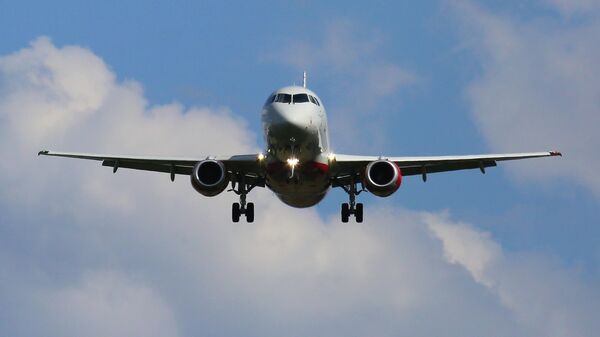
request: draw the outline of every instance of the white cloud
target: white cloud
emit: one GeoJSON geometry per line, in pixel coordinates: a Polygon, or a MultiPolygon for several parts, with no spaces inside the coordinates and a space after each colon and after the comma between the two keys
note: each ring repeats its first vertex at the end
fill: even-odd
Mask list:
{"type": "Polygon", "coordinates": [[[178,336],[176,322],[167,304],[150,288],[130,281],[125,276],[110,272],[96,272],[84,274],[80,284],[59,289],[42,289],[32,300],[38,307],[39,312],[34,312],[36,324],[32,326],[31,335],[43,335],[54,334],[66,336],[178,336]]]}
{"type": "Polygon", "coordinates": [[[13,81],[3,81],[3,90],[13,94],[2,96],[6,99],[2,102],[2,115],[11,124],[11,131],[19,133],[27,133],[30,138],[20,138],[24,141],[35,141],[41,138],[51,136],[56,137],[98,109],[107,96],[111,83],[114,79],[112,73],[106,71],[106,66],[102,60],[84,48],[74,46],[66,47],[60,51],[53,47],[48,38],[39,38],[32,43],[32,48],[24,49],[17,53],[4,57],[0,65],[1,71],[13,81]],[[13,118],[16,114],[20,118],[13,118]]]}
{"type": "Polygon", "coordinates": [[[180,177],[173,184],[165,174],[119,170],[117,175],[95,163],[35,156],[36,151],[49,144],[54,149],[124,153],[190,155],[245,152],[255,148],[254,137],[245,124],[226,110],[185,109],[177,104],[149,107],[138,82],[119,82],[106,65],[88,50],[74,47],[58,48],[45,38],[20,51],[0,58],[0,155],[13,159],[0,165],[0,304],[0,335],[20,336],[111,335],[178,335],[265,336],[298,335],[325,336],[350,335],[366,336],[425,335],[447,336],[516,335],[591,335],[600,328],[592,314],[600,309],[598,286],[589,286],[565,268],[542,257],[522,259],[506,253],[492,237],[467,224],[450,221],[447,216],[383,208],[368,208],[365,224],[341,224],[336,216],[323,220],[313,209],[301,210],[285,207],[266,190],[252,192],[251,199],[257,204],[257,221],[253,224],[231,224],[228,218],[232,194],[205,199],[193,191],[188,179],[180,177]],[[58,114],[69,110],[68,123],[42,123],[29,127],[27,121],[43,117],[51,105],[58,114]],[[37,80],[41,75],[51,79],[65,78],[65,72],[91,79],[81,91],[77,81],[37,80]],[[71,67],[52,67],[46,59],[51,55],[57,65],[70,58],[71,67]]]}
{"type": "Polygon", "coordinates": [[[596,153],[600,143],[600,135],[595,128],[600,122],[600,99],[600,70],[597,66],[597,61],[600,57],[600,47],[596,38],[600,32],[600,14],[592,12],[587,20],[565,24],[548,17],[542,17],[529,21],[520,21],[491,13],[469,2],[460,2],[456,9],[463,26],[462,37],[476,53],[482,69],[481,77],[470,84],[467,93],[475,120],[492,147],[498,151],[550,150],[555,147],[563,151],[565,158],[542,163],[526,163],[512,166],[520,176],[530,179],[570,176],[600,195],[600,179],[594,169],[600,165],[600,157],[596,153]]]}
{"type": "Polygon", "coordinates": [[[481,232],[466,224],[457,224],[440,217],[426,215],[425,220],[433,234],[443,242],[445,256],[448,262],[463,266],[472,276],[474,280],[486,286],[512,314],[523,330],[529,335],[558,336],[592,336],[599,326],[594,321],[595,314],[600,306],[600,289],[577,281],[576,272],[563,269],[553,261],[543,257],[525,254],[505,254],[499,245],[490,238],[489,233],[481,232]],[[576,283],[580,284],[576,287],[572,287],[576,283]]]}
{"type": "Polygon", "coordinates": [[[451,263],[459,264],[465,267],[472,275],[476,281],[489,287],[493,286],[492,281],[485,278],[485,272],[490,266],[494,264],[499,257],[501,249],[498,244],[491,239],[489,233],[481,232],[475,230],[470,226],[462,224],[449,224],[445,222],[441,222],[439,218],[435,216],[427,216],[425,221],[428,221],[430,230],[441,240],[443,244],[445,257],[451,263]]]}

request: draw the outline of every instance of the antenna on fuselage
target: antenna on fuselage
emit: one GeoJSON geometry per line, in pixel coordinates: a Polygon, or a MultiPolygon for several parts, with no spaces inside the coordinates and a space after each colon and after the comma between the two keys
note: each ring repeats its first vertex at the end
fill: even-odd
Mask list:
{"type": "Polygon", "coordinates": [[[305,70],[303,73],[303,87],[306,88],[307,86],[307,74],[305,70]]]}

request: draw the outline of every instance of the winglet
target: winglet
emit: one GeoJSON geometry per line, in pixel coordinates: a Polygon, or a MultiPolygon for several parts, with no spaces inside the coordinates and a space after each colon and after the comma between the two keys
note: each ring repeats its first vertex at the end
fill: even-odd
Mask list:
{"type": "Polygon", "coordinates": [[[47,150],[43,150],[38,152],[38,156],[41,155],[46,155],[50,152],[47,150]]]}
{"type": "Polygon", "coordinates": [[[562,158],[562,153],[559,151],[550,151],[549,154],[550,152],[550,156],[561,156],[562,158]]]}

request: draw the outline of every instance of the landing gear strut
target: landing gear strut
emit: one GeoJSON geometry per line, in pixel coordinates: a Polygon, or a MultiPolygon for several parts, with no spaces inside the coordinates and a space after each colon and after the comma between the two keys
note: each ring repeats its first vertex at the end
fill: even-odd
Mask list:
{"type": "Polygon", "coordinates": [[[246,217],[247,222],[252,223],[254,220],[254,203],[250,202],[246,203],[246,195],[257,185],[250,185],[245,183],[245,175],[238,175],[237,179],[232,181],[232,189],[229,190],[239,195],[240,201],[239,203],[232,203],[232,221],[238,223],[241,215],[244,214],[246,217]]]}
{"type": "Polygon", "coordinates": [[[363,203],[356,203],[356,196],[366,189],[362,188],[358,192],[356,187],[357,183],[356,183],[353,178],[349,186],[341,186],[346,192],[349,196],[349,203],[343,203],[341,209],[341,219],[343,223],[348,223],[350,215],[354,215],[357,223],[363,223],[363,203]]]}

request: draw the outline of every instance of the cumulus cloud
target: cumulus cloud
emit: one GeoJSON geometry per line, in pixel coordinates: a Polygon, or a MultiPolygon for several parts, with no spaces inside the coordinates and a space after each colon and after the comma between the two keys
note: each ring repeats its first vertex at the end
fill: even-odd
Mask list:
{"type": "Polygon", "coordinates": [[[481,76],[470,84],[467,91],[467,96],[472,108],[472,113],[484,136],[496,151],[549,150],[555,147],[563,151],[566,157],[542,168],[537,164],[523,163],[513,166],[520,176],[534,179],[561,176],[570,176],[592,190],[596,195],[600,195],[600,179],[594,169],[600,165],[600,158],[596,153],[600,143],[600,135],[595,128],[600,122],[600,70],[597,66],[597,61],[600,57],[600,47],[596,38],[600,32],[600,14],[592,9],[591,2],[581,1],[565,2],[553,0],[562,15],[569,15],[564,11],[585,9],[589,19],[570,22],[562,16],[556,18],[542,15],[534,20],[521,21],[492,13],[470,2],[459,2],[456,6],[458,15],[463,26],[462,38],[476,53],[481,66],[481,76]]]}
{"type": "Polygon", "coordinates": [[[202,154],[247,152],[256,149],[252,132],[227,109],[185,108],[177,104],[153,106],[146,101],[140,83],[119,80],[103,61],[86,48],[56,46],[43,37],[22,50],[0,58],[0,154],[11,161],[2,161],[0,172],[0,335],[20,336],[169,335],[270,336],[293,335],[330,336],[348,335],[369,336],[424,335],[449,336],[513,335],[590,336],[600,327],[592,315],[600,309],[598,286],[590,285],[567,269],[543,256],[518,256],[505,252],[492,237],[469,224],[454,221],[447,215],[386,208],[369,208],[365,224],[341,224],[336,215],[324,220],[313,209],[301,210],[285,207],[265,190],[253,192],[250,198],[258,205],[255,224],[232,224],[227,220],[233,195],[227,193],[211,199],[201,197],[190,188],[189,180],[179,177],[173,184],[165,174],[119,170],[117,175],[95,163],[35,156],[36,151],[49,145],[52,149],[120,153],[193,156],[202,154]]]}
{"type": "Polygon", "coordinates": [[[91,273],[84,273],[81,283],[57,289],[38,289],[31,301],[36,323],[24,329],[29,329],[29,335],[45,335],[49,332],[67,336],[178,336],[176,323],[168,305],[151,289],[127,279],[127,277],[113,272],[102,272],[96,271],[91,273]]]}
{"type": "Polygon", "coordinates": [[[576,270],[563,270],[555,261],[530,254],[505,253],[499,245],[491,239],[489,233],[479,231],[469,225],[451,222],[444,218],[426,215],[425,220],[433,234],[443,242],[444,254],[448,262],[464,267],[475,281],[483,285],[496,296],[499,302],[510,311],[522,330],[527,331],[526,335],[561,336],[585,336],[593,334],[598,327],[593,318],[600,304],[600,289],[589,284],[580,283],[577,287],[571,287],[573,283],[578,283],[576,270]]]}
{"type": "Polygon", "coordinates": [[[427,219],[428,221],[430,230],[442,241],[446,259],[451,263],[459,264],[465,267],[477,282],[481,283],[489,287],[493,286],[492,280],[486,280],[484,273],[489,266],[496,262],[500,254],[500,247],[490,238],[489,233],[481,232],[473,230],[470,226],[462,224],[452,224],[450,225],[446,222],[440,222],[438,218],[434,216],[427,219]]]}

